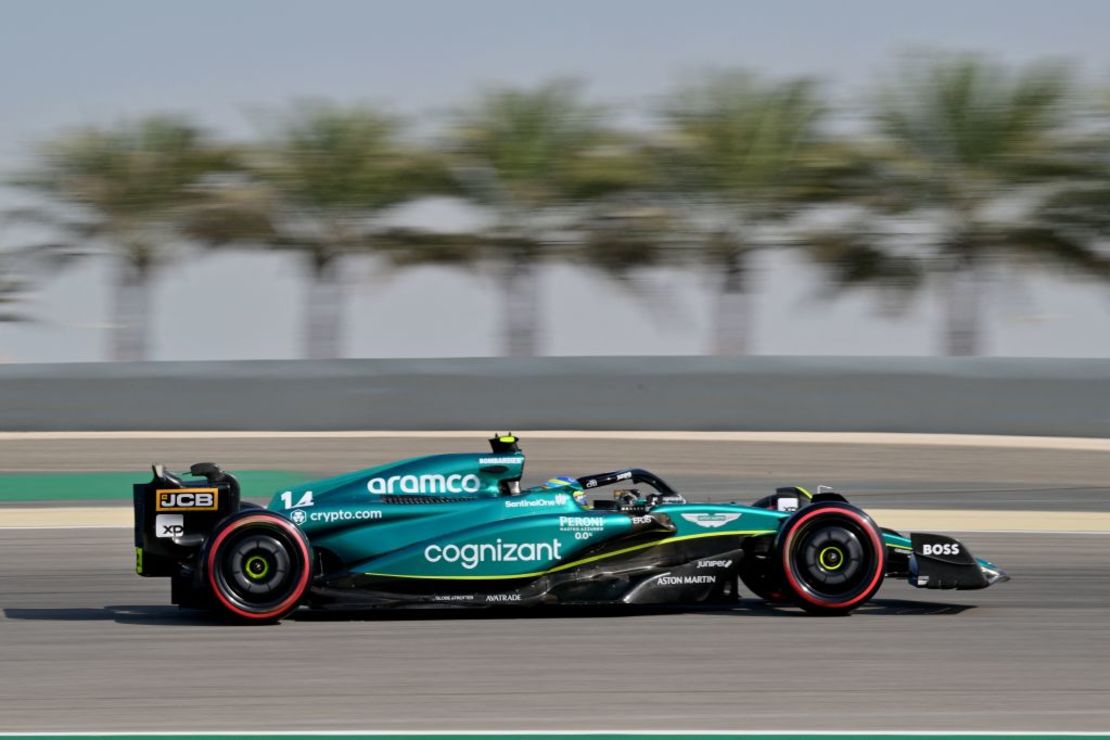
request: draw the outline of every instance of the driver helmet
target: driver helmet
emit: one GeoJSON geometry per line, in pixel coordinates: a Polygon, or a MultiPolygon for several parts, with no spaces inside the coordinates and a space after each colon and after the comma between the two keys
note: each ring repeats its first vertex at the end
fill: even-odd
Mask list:
{"type": "Polygon", "coordinates": [[[576,478],[565,476],[557,476],[548,480],[541,485],[541,488],[557,490],[561,489],[572,494],[576,502],[585,505],[587,501],[587,493],[583,487],[576,478]]]}

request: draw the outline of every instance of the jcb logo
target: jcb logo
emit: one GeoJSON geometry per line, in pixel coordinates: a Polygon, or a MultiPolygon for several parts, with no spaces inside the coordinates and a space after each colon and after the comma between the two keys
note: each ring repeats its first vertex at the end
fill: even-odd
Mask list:
{"type": "Polygon", "coordinates": [[[209,511],[216,511],[218,507],[218,488],[184,488],[181,489],[157,490],[156,511],[186,511],[190,512],[209,511]]]}

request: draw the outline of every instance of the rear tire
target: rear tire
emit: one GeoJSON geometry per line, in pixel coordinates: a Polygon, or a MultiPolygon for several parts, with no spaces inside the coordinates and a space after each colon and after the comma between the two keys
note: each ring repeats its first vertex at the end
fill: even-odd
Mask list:
{"type": "Polygon", "coordinates": [[[775,548],[784,589],[791,599],[809,613],[824,615],[847,614],[871,598],[881,586],[886,571],[886,549],[880,529],[866,513],[848,504],[837,502],[821,502],[800,510],[785,523],[779,533],[775,548]]]}
{"type": "Polygon", "coordinates": [[[250,623],[275,622],[292,612],[307,595],[311,579],[311,551],[307,539],[300,529],[281,516],[268,511],[248,509],[226,519],[216,527],[209,539],[204,553],[205,579],[215,611],[231,621],[250,623]]]}

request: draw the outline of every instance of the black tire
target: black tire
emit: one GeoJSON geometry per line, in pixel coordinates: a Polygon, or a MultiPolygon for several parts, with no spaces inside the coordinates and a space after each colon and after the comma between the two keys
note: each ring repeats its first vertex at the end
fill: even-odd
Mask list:
{"type": "Polygon", "coordinates": [[[782,527],[776,539],[775,554],[783,586],[790,599],[809,613],[824,615],[839,615],[848,613],[872,598],[882,584],[886,568],[886,549],[880,529],[868,515],[854,506],[838,502],[820,502],[797,512],[782,527]]]}
{"type": "Polygon", "coordinates": [[[783,586],[781,577],[777,575],[771,567],[758,567],[742,568],[740,572],[740,578],[745,586],[753,595],[769,604],[778,604],[789,603],[791,600],[783,586]]]}
{"type": "Polygon", "coordinates": [[[311,580],[311,550],[307,539],[300,529],[280,515],[264,510],[248,509],[225,519],[213,531],[206,545],[202,561],[205,567],[204,580],[209,590],[214,611],[230,621],[250,623],[276,622],[297,608],[307,595],[311,580]]]}

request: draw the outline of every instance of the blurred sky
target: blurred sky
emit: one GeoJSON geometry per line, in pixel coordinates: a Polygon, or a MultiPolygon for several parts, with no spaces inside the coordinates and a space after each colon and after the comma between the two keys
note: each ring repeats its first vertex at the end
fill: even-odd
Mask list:
{"type": "MultiPolygon", "coordinates": [[[[24,165],[34,143],[69,126],[108,123],[158,110],[188,111],[214,130],[234,137],[252,134],[251,116],[300,96],[386,104],[411,115],[434,116],[469,98],[480,86],[501,83],[528,85],[556,76],[581,77],[594,95],[626,111],[690,73],[709,66],[747,65],[778,75],[813,74],[825,77],[850,106],[900,50],[924,48],[982,51],[1013,63],[1049,56],[1071,59],[1089,83],[1104,82],[1110,69],[1110,2],[995,0],[911,3],[876,0],[737,2],[563,0],[558,4],[498,1],[306,2],[199,0],[177,4],[137,1],[7,1],[0,7],[0,169],[7,172],[24,165]]],[[[181,263],[158,282],[154,359],[294,357],[299,346],[301,287],[294,261],[276,256],[220,255],[181,263]],[[215,295],[205,279],[217,268],[235,292],[215,295]]],[[[555,268],[545,278],[546,354],[700,353],[708,341],[709,308],[698,276],[670,273],[648,276],[641,299],[574,269],[555,268]]],[[[352,266],[348,350],[350,356],[484,355],[497,353],[495,298],[488,278],[427,267],[386,281],[364,263],[352,266]]],[[[929,295],[900,320],[878,317],[874,302],[861,295],[832,304],[816,301],[817,276],[785,255],[764,259],[755,340],[757,352],[789,354],[930,354],[939,344],[935,297],[929,295]]],[[[1110,356],[1110,293],[1103,289],[1039,277],[993,285],[987,344],[990,355],[1110,356]]],[[[0,361],[87,361],[104,357],[105,266],[91,262],[52,281],[32,305],[38,324],[0,326],[0,361]]],[[[435,203],[413,210],[412,220],[451,227],[468,218],[464,209],[435,203]]],[[[0,209],[21,202],[22,195],[0,189],[0,209]]],[[[0,247],[11,244],[11,232],[0,231],[0,247]]]]}

